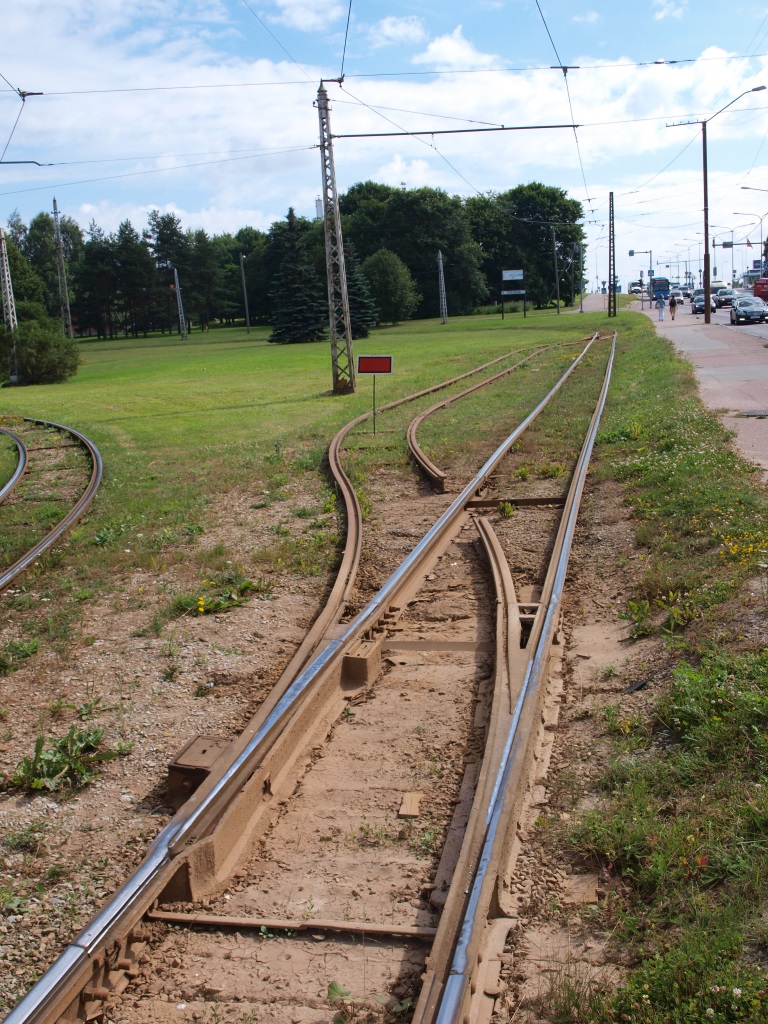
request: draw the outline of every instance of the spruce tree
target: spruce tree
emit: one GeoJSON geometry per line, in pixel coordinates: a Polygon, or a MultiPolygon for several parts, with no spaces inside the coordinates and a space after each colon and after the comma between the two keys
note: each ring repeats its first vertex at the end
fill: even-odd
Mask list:
{"type": "Polygon", "coordinates": [[[297,223],[294,211],[291,207],[288,212],[286,229],[283,234],[278,272],[273,279],[271,294],[273,331],[268,341],[276,343],[289,343],[321,341],[328,326],[327,299],[324,294],[322,286],[306,255],[302,234],[297,223]]]}
{"type": "Polygon", "coordinates": [[[371,329],[377,326],[380,318],[377,306],[372,296],[368,280],[362,271],[354,245],[350,243],[345,245],[345,260],[348,296],[350,312],[350,321],[353,340],[368,337],[371,329]]]}

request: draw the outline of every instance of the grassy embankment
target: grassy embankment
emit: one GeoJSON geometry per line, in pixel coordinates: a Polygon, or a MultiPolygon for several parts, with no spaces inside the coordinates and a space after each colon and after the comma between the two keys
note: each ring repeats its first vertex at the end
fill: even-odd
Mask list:
{"type": "MultiPolygon", "coordinates": [[[[628,885],[626,897],[606,910],[617,942],[635,950],[638,963],[619,995],[582,995],[577,1019],[644,1021],[760,1020],[768,1017],[768,984],[757,967],[768,931],[761,917],[766,898],[768,803],[768,658],[762,629],[747,632],[743,619],[764,623],[765,595],[758,584],[746,598],[745,580],[764,580],[768,531],[765,490],[748,466],[732,454],[723,428],[698,405],[690,373],[655,336],[647,318],[622,313],[615,322],[602,315],[488,318],[405,324],[357,344],[356,351],[394,354],[396,375],[379,379],[378,398],[382,404],[511,350],[529,351],[545,339],[581,337],[595,326],[621,329],[615,378],[596,456],[597,472],[623,481],[637,518],[638,542],[647,549],[647,569],[627,612],[636,633],[660,632],[680,664],[673,687],[660,697],[652,721],[619,721],[616,759],[605,785],[609,810],[576,821],[566,838],[576,852],[612,865],[628,885]]],[[[216,518],[216,496],[237,489],[258,497],[254,509],[285,499],[296,479],[318,480],[327,441],[340,424],[370,407],[370,380],[361,381],[356,396],[332,397],[327,345],[270,346],[264,332],[230,332],[188,341],[87,343],[79,375],[64,385],[4,391],[4,411],[70,423],[95,440],[106,460],[105,484],[94,510],[62,548],[23,585],[48,596],[56,611],[37,616],[31,606],[23,627],[41,643],[69,643],[67,629],[81,601],[118,585],[123,573],[184,560],[216,518]],[[68,573],[55,571],[65,554],[68,573]]],[[[308,521],[305,547],[276,538],[274,549],[255,552],[248,573],[325,571],[335,558],[335,527],[308,521]]],[[[400,435],[403,418],[386,423],[377,442],[366,444],[357,483],[389,459],[403,460],[400,435]]],[[[495,399],[479,399],[461,412],[465,452],[487,422],[496,423],[495,399]]],[[[517,376],[521,406],[554,375],[568,346],[543,363],[538,375],[517,376]]],[[[424,436],[436,456],[453,454],[439,424],[424,436]]],[[[316,512],[333,499],[320,488],[316,512]]]]}

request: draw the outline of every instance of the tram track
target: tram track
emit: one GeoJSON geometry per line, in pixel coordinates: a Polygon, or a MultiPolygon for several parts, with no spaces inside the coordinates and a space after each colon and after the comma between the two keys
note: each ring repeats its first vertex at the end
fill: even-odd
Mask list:
{"type": "Polygon", "coordinates": [[[18,459],[16,468],[0,492],[0,515],[7,517],[2,529],[9,551],[13,551],[12,536],[17,533],[22,545],[26,524],[15,522],[9,510],[12,505],[22,508],[31,502],[60,503],[70,506],[62,517],[57,519],[45,533],[0,571],[0,593],[11,585],[19,576],[57,543],[72,527],[92,503],[101,481],[103,470],[101,455],[95,445],[84,435],[72,428],[43,420],[26,418],[14,425],[14,430],[0,428],[1,432],[10,438],[17,448],[18,459]],[[78,464],[77,456],[84,458],[84,465],[78,464]],[[73,448],[77,454],[74,460],[71,455],[73,448]]]}
{"type": "MultiPolygon", "coordinates": [[[[478,497],[513,444],[543,410],[581,360],[581,355],[557,385],[495,452],[380,591],[348,624],[338,622],[348,594],[348,581],[339,585],[329,626],[288,685],[259,711],[220,771],[213,764],[209,778],[155,840],[135,877],[81,934],[7,1021],[98,1019],[108,1004],[111,1020],[162,1019],[157,1006],[140,1006],[137,1017],[118,996],[130,983],[145,978],[146,928],[170,928],[172,919],[200,928],[225,927],[220,914],[205,923],[189,920],[184,905],[217,898],[246,861],[256,836],[272,838],[282,826],[288,837],[297,835],[297,817],[289,808],[291,799],[311,787],[312,767],[328,733],[353,733],[357,710],[376,704],[383,659],[391,712],[385,736],[382,721],[371,722],[370,741],[391,751],[401,736],[403,719],[396,710],[409,691],[399,689],[396,665],[411,654],[449,662],[459,690],[450,695],[422,685],[418,721],[432,722],[455,709],[455,720],[444,732],[464,737],[449,761],[454,765],[432,790],[432,803],[439,807],[429,824],[446,835],[435,877],[442,882],[417,885],[418,899],[404,900],[428,922],[441,906],[440,927],[452,929],[447,937],[437,932],[416,1020],[432,1020],[444,986],[457,934],[470,926],[461,915],[473,886],[464,891],[464,879],[476,878],[475,865],[498,863],[503,853],[485,850],[489,822],[515,814],[497,801],[509,760],[501,755],[511,746],[506,721],[523,721],[514,693],[538,689],[540,680],[520,671],[518,651],[523,635],[548,649],[558,619],[558,601],[543,597],[563,582],[562,560],[557,560],[540,595],[517,597],[500,541],[486,520],[477,521],[482,543],[479,548],[472,523],[479,501],[492,508],[511,495],[478,497]],[[431,617],[420,617],[415,608],[433,609],[437,601],[453,601],[459,591],[475,609],[452,620],[448,637],[422,639],[431,617]],[[454,850],[461,818],[474,819],[469,844],[454,850]],[[486,561],[494,567],[495,596],[488,590],[486,561]],[[153,903],[177,910],[154,909],[149,927],[142,921],[153,903]],[[478,759],[465,765],[465,750],[478,749],[478,759]],[[450,788],[460,795],[442,800],[437,790],[450,788]],[[417,596],[432,574],[431,596],[417,596]],[[462,879],[459,885],[447,885],[453,875],[462,879]],[[500,620],[487,612],[503,609],[500,620]],[[486,732],[496,741],[485,747],[486,732]]],[[[386,952],[376,978],[385,984],[396,962],[396,992],[412,991],[425,962],[407,944],[432,938],[431,923],[356,919],[352,902],[365,906],[363,877],[380,864],[379,850],[389,848],[386,827],[377,822],[376,844],[365,821],[356,828],[319,838],[335,863],[349,835],[353,855],[345,858],[345,871],[362,873],[348,910],[334,918],[315,916],[307,906],[298,915],[231,914],[229,928],[251,929],[253,942],[262,945],[271,929],[388,935],[407,940],[393,961],[386,952]],[[378,851],[371,864],[361,855],[369,849],[378,851]]],[[[424,845],[424,831],[409,829],[390,840],[405,845],[411,877],[423,882],[424,862],[437,853],[424,845]]],[[[349,778],[359,754],[357,737],[347,737],[347,768],[339,767],[341,779],[349,778]]],[[[489,905],[485,872],[476,903],[489,905]]],[[[471,933],[464,954],[468,965],[477,954],[471,933]]],[[[406,765],[414,736],[407,735],[400,751],[406,765]]],[[[450,990],[450,1005],[463,1006],[465,992],[458,993],[450,990]]],[[[546,495],[537,505],[558,506],[561,499],[546,495]]],[[[340,578],[354,579],[355,556],[340,578]]],[[[293,937],[282,937],[266,944],[276,950],[293,937]]],[[[472,969],[461,970],[467,988],[472,988],[472,969]]],[[[586,463],[571,503],[576,507],[586,463]]],[[[563,522],[572,524],[574,513],[567,508],[563,522]]],[[[279,891],[270,880],[267,894],[279,891]]]]}

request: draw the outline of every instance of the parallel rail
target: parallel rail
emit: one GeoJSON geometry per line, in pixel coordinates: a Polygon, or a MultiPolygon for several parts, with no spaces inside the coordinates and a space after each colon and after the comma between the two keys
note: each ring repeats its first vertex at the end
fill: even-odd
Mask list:
{"type": "MultiPolygon", "coordinates": [[[[75,439],[86,449],[91,465],[91,472],[87,486],[75,504],[57,524],[27,552],[0,574],[0,593],[4,590],[24,571],[37,560],[70,530],[91,504],[99,487],[103,473],[103,465],[100,453],[96,447],[86,436],[74,429],[60,424],[37,419],[25,418],[25,422],[65,432],[75,439]]],[[[4,493],[0,493],[0,500],[6,496],[10,484],[16,485],[26,465],[26,452],[20,455],[20,463],[4,493]]],[[[20,454],[24,448],[22,441],[8,431],[2,431],[10,436],[21,446],[20,454]]]]}
{"type": "MultiPolygon", "coordinates": [[[[245,853],[275,790],[306,751],[306,736],[326,727],[339,715],[349,659],[355,659],[363,646],[370,655],[380,643],[383,625],[400,607],[468,518],[471,504],[519,437],[541,413],[588,353],[594,337],[557,383],[496,450],[367,605],[346,625],[337,622],[359,554],[342,570],[327,621],[336,620],[333,632],[324,624],[311,657],[290,680],[284,672],[282,690],[262,706],[242,736],[208,778],[155,839],[135,874],[78,936],[6,1019],[7,1024],[44,1024],[79,1017],[87,1003],[108,999],[114,970],[124,970],[131,962],[131,933],[154,902],[194,899],[221,888],[245,853]]],[[[528,648],[535,651],[523,674],[512,652],[519,643],[519,612],[509,572],[488,524],[480,526],[492,562],[503,613],[497,632],[497,669],[509,692],[506,711],[496,716],[491,731],[495,738],[486,757],[472,813],[473,822],[456,869],[457,884],[452,885],[433,948],[428,976],[414,1019],[425,1022],[460,1020],[471,990],[479,946],[479,920],[485,921],[497,879],[511,813],[509,781],[527,761],[528,738],[542,671],[559,612],[559,604],[578,503],[608,384],[612,354],[602,393],[573,481],[558,538],[558,552],[549,573],[528,648]]],[[[341,441],[350,424],[332,443],[332,460],[337,462],[341,441]]],[[[357,503],[350,485],[344,492],[347,509],[357,503]]],[[[499,695],[494,703],[500,710],[505,703],[499,695]]]]}

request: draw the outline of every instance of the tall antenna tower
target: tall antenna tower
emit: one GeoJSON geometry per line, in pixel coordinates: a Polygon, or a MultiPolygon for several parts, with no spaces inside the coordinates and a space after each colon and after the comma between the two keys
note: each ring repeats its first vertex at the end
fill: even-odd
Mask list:
{"type": "Polygon", "coordinates": [[[183,341],[187,341],[187,330],[182,301],[182,297],[177,269],[174,266],[174,281],[178,307],[179,325],[183,341]]]}
{"type": "Polygon", "coordinates": [[[11,276],[4,230],[0,226],[0,290],[2,294],[3,317],[6,329],[12,334],[12,365],[10,373],[10,382],[14,384],[18,383],[18,364],[15,331],[18,324],[15,307],[11,276]]]}
{"type": "Polygon", "coordinates": [[[335,176],[330,125],[328,95],[321,80],[317,96],[320,130],[320,146],[322,163],[324,228],[328,294],[333,383],[333,393],[350,393],[355,391],[355,382],[351,326],[340,214],[335,176]]]}
{"type": "Polygon", "coordinates": [[[62,329],[66,337],[73,338],[73,332],[66,274],[57,202],[54,196],[53,203],[55,240],[57,255],[57,265],[62,329]]]}
{"type": "Polygon", "coordinates": [[[444,270],[442,254],[441,250],[438,250],[439,293],[439,307],[441,324],[446,324],[448,319],[447,302],[445,288],[444,270]]]}

